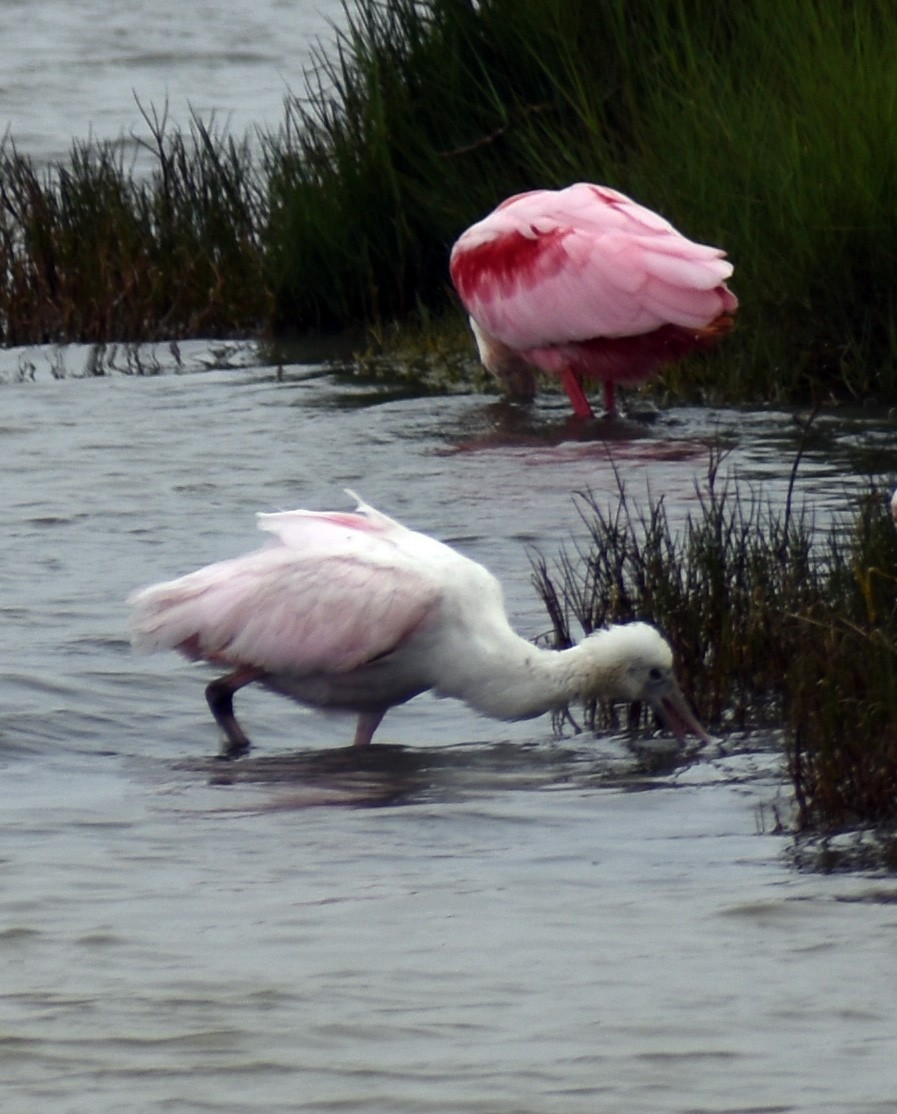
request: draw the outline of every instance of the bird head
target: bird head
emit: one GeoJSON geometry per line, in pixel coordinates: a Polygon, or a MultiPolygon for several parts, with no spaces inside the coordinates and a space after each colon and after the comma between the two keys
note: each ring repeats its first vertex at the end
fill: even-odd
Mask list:
{"type": "Polygon", "coordinates": [[[608,627],[592,633],[580,644],[591,666],[586,672],[587,678],[582,695],[587,699],[600,699],[648,703],[681,744],[688,730],[703,742],[709,742],[710,738],[689,707],[675,679],[672,648],[655,628],[642,621],[608,627]]]}

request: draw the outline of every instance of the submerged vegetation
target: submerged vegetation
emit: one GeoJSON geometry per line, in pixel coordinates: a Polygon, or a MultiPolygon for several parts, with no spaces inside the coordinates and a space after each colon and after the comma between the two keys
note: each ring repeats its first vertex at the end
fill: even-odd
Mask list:
{"type": "Polygon", "coordinates": [[[883,0],[853,6],[817,0],[760,0],[745,6],[699,0],[351,0],[344,29],[317,53],[301,94],[287,100],[282,128],[241,141],[195,119],[182,130],[151,110],[145,113],[154,170],[140,175],[124,164],[120,145],[78,141],[67,163],[38,169],[8,138],[0,150],[0,342],[128,341],[385,326],[452,309],[446,266],[449,245],[464,227],[513,191],[586,179],[612,184],[663,213],[690,236],[726,246],[737,268],[733,285],[743,304],[737,331],[714,354],[666,375],[667,386],[692,397],[739,399],[897,398],[897,87],[892,77],[897,11],[883,0]]]}
{"type": "MultiPolygon", "coordinates": [[[[718,454],[712,459],[706,483],[696,489],[696,509],[681,523],[670,522],[663,498],[650,498],[641,508],[620,479],[618,501],[610,509],[592,493],[578,497],[588,536],[586,544],[550,562],[540,557],[534,564],[534,580],[550,616],[556,645],[570,645],[577,625],[587,632],[605,623],[649,617],[666,633],[675,649],[681,681],[711,728],[742,729],[785,724],[787,762],[795,791],[798,828],[829,831],[868,824],[897,825],[897,535],[884,492],[871,487],[850,521],[819,528],[807,507],[776,507],[720,473],[718,454]]],[[[607,725],[610,709],[591,708],[591,724],[607,725]]]]}

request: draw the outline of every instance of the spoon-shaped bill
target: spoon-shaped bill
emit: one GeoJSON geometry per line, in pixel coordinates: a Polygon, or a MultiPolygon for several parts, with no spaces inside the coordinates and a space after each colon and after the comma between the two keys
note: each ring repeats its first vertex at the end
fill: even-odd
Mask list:
{"type": "Polygon", "coordinates": [[[654,709],[661,720],[676,737],[678,742],[682,744],[688,731],[694,735],[703,743],[708,743],[712,740],[702,725],[693,713],[679,688],[675,686],[653,704],[654,709]]]}

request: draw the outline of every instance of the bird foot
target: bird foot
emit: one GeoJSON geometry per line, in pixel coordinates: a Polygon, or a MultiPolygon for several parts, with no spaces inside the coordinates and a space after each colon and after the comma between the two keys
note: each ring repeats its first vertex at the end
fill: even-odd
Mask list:
{"type": "Polygon", "coordinates": [[[239,742],[236,741],[228,735],[223,741],[216,759],[223,761],[231,761],[245,756],[251,749],[251,743],[249,739],[244,736],[245,742],[239,742]]]}

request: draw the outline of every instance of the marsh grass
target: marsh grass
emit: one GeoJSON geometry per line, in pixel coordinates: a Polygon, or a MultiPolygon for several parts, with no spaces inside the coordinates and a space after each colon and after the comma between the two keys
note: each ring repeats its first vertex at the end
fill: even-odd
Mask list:
{"type": "MultiPolygon", "coordinates": [[[[807,506],[775,506],[720,472],[721,456],[712,457],[706,481],[696,489],[696,510],[672,522],[662,497],[635,500],[620,479],[617,500],[608,503],[587,492],[577,497],[587,539],[552,560],[534,558],[533,579],[550,617],[555,645],[570,645],[579,629],[588,632],[607,623],[645,619],[660,627],[674,647],[681,681],[710,727],[721,731],[785,725],[787,759],[801,828],[830,830],[863,824],[897,823],[897,536],[882,492],[871,488],[849,520],[820,529],[807,506]]],[[[589,727],[618,727],[613,708],[586,709],[589,727]]]]}
{"type": "Polygon", "coordinates": [[[370,327],[363,348],[354,353],[351,362],[353,376],[369,381],[414,388],[416,393],[446,394],[457,393],[498,393],[497,381],[475,360],[471,360],[468,348],[470,335],[466,321],[455,314],[432,315],[424,313],[413,323],[400,326],[394,323],[370,327]]]}
{"type": "Polygon", "coordinates": [[[813,611],[801,616],[800,642],[787,674],[786,719],[789,767],[802,817],[827,827],[891,823],[897,820],[897,539],[883,493],[871,491],[861,504],[849,533],[829,538],[823,586],[826,594],[813,611]]]}
{"type": "Polygon", "coordinates": [[[123,165],[120,145],[76,141],[67,163],[38,170],[8,139],[0,151],[0,342],[131,339],[371,328],[382,336],[392,321],[415,321],[453,306],[446,266],[449,247],[461,230],[512,192],[585,179],[613,184],[666,215],[689,236],[726,246],[737,268],[733,285],[743,302],[737,329],[709,358],[689,361],[666,374],[666,389],[691,398],[755,400],[897,398],[897,89],[892,75],[897,10],[884,0],[849,6],[818,0],[759,0],[742,6],[683,0],[347,0],[345,24],[315,56],[300,94],[288,98],[282,126],[248,144],[194,118],[184,130],[152,111],[144,113],[155,172],[140,178],[123,165]]]}
{"type": "Polygon", "coordinates": [[[134,177],[124,163],[121,147],[110,143],[74,143],[67,165],[40,169],[8,139],[0,148],[0,338],[4,344],[157,340],[196,335],[225,335],[260,328],[270,311],[261,272],[260,229],[264,196],[247,148],[195,118],[188,133],[169,127],[164,114],[145,113],[156,170],[149,179],[134,177]]]}

